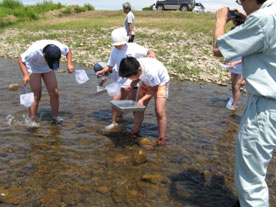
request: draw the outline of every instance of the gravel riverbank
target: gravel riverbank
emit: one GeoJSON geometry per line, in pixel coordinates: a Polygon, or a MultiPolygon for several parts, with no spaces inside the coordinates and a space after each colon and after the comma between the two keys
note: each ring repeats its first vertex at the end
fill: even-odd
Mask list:
{"type": "MultiPolygon", "coordinates": [[[[218,65],[222,59],[215,58],[212,54],[212,37],[206,35],[202,33],[196,33],[189,35],[181,31],[165,31],[160,29],[144,27],[138,27],[136,30],[136,38],[135,42],[149,48],[153,49],[158,59],[166,65],[171,76],[183,80],[207,82],[211,82],[221,85],[227,85],[230,81],[230,72],[218,65]]],[[[7,58],[16,58],[29,47],[32,42],[41,39],[55,39],[70,46],[73,52],[73,61],[89,68],[91,68],[96,61],[101,60],[107,61],[112,48],[110,35],[112,30],[117,27],[112,27],[108,28],[94,28],[74,30],[53,29],[45,30],[28,31],[27,29],[9,28],[0,33],[0,56],[7,58]]]]}

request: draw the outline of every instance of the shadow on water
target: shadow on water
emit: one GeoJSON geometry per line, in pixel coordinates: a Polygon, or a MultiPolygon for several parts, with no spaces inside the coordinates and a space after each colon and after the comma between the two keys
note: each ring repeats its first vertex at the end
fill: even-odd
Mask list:
{"type": "Polygon", "coordinates": [[[211,175],[209,171],[205,172],[205,174],[196,169],[188,169],[181,173],[173,175],[169,178],[171,179],[170,192],[171,197],[179,203],[185,205],[189,205],[195,207],[219,207],[223,206],[226,207],[230,207],[236,203],[237,199],[233,194],[231,190],[226,185],[225,187],[224,177],[216,175],[211,175]]]}
{"type": "Polygon", "coordinates": [[[103,130],[102,135],[105,136],[110,139],[113,143],[115,147],[124,147],[128,146],[139,145],[139,143],[137,139],[136,139],[132,136],[127,133],[129,132],[119,130],[117,131],[112,130],[114,131],[110,132],[108,131],[104,131],[103,130]]]}

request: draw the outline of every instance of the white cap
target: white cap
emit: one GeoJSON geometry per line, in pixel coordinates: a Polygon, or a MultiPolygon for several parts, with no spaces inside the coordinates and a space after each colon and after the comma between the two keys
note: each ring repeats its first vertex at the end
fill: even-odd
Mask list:
{"type": "Polygon", "coordinates": [[[128,42],[128,38],[127,33],[125,29],[126,28],[121,27],[123,28],[119,28],[112,31],[111,35],[112,41],[112,45],[115,46],[123,45],[127,43],[128,42]]]}

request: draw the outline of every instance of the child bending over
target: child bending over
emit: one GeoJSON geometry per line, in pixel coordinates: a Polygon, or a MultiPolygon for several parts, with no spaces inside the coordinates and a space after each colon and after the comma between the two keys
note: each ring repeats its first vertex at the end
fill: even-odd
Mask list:
{"type": "MultiPolygon", "coordinates": [[[[157,120],[159,132],[159,137],[156,145],[164,145],[167,139],[166,136],[167,121],[166,114],[166,104],[168,97],[168,87],[170,78],[167,70],[165,66],[161,62],[154,58],[143,58],[137,59],[133,57],[127,57],[122,59],[119,70],[119,75],[122,77],[129,78],[132,82],[127,90],[129,90],[139,81],[143,81],[139,91],[138,100],[138,106],[144,105],[146,107],[153,96],[155,100],[155,109],[157,120]]],[[[140,112],[135,112],[134,127],[131,134],[135,134],[139,133],[144,116],[144,111],[138,111],[140,112]]]]}

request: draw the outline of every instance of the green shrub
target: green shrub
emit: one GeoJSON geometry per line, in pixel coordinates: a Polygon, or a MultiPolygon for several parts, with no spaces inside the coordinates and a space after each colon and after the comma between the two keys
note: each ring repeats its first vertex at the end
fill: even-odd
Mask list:
{"type": "Polygon", "coordinates": [[[18,0],[3,0],[2,2],[1,0],[0,7],[10,8],[8,9],[13,9],[21,7],[23,7],[23,3],[18,0]]]}
{"type": "Polygon", "coordinates": [[[68,7],[66,7],[66,9],[62,11],[62,15],[70,15],[72,12],[72,8],[68,7]]]}
{"type": "Polygon", "coordinates": [[[87,8],[83,7],[81,7],[77,5],[77,6],[74,7],[75,12],[78,13],[87,11],[87,8]]]}
{"type": "Polygon", "coordinates": [[[74,12],[78,13],[87,11],[94,10],[93,6],[89,4],[86,4],[82,7],[77,5],[75,6],[70,6],[66,7],[60,3],[56,4],[54,3],[50,0],[45,0],[41,3],[37,3],[36,5],[30,5],[24,6],[22,2],[18,0],[0,0],[0,27],[3,27],[7,25],[16,23],[17,22],[29,20],[36,20],[44,16],[45,13],[49,11],[56,10],[60,10],[59,12],[59,16],[68,15],[74,12]],[[12,16],[17,17],[12,19],[11,19],[12,16]],[[62,10],[61,11],[62,8],[66,8],[62,10]]]}
{"type": "Polygon", "coordinates": [[[88,11],[91,11],[96,9],[90,4],[84,4],[84,7],[87,8],[88,11]]]}
{"type": "Polygon", "coordinates": [[[143,8],[142,9],[143,11],[152,10],[153,10],[153,6],[151,4],[151,6],[143,8]]]}

